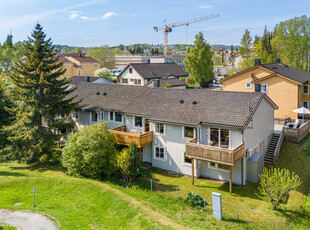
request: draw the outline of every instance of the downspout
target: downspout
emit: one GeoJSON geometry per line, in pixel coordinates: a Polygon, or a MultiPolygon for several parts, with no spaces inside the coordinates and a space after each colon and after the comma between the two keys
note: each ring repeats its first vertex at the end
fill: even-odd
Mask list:
{"type": "MultiPolygon", "coordinates": [[[[243,174],[244,168],[244,161],[245,157],[243,158],[241,158],[241,184],[244,185],[245,185],[244,182],[244,172],[243,174]]],[[[243,130],[241,130],[241,139],[243,143],[244,141],[244,139],[243,130]]],[[[246,156],[246,153],[245,154],[246,156]]]]}

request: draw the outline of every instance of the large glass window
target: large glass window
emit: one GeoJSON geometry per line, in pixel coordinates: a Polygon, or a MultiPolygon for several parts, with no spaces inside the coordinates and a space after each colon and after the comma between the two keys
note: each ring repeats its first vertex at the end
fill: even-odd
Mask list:
{"type": "Polygon", "coordinates": [[[213,146],[219,146],[219,129],[215,128],[210,128],[210,145],[213,146]]]}
{"type": "Polygon", "coordinates": [[[229,130],[225,129],[221,129],[220,135],[221,141],[220,146],[223,148],[228,148],[229,146],[229,130]]]}
{"type": "Polygon", "coordinates": [[[184,162],[187,163],[191,163],[191,159],[185,155],[187,154],[184,152],[184,162]]]}
{"type": "Polygon", "coordinates": [[[142,127],[142,117],[135,117],[135,124],[134,122],[135,127],[142,127]]]}
{"type": "Polygon", "coordinates": [[[190,127],[184,127],[184,137],[193,138],[194,136],[194,128],[190,127]]]}
{"type": "Polygon", "coordinates": [[[210,128],[210,143],[208,143],[212,146],[215,146],[223,148],[229,148],[229,139],[230,139],[229,135],[229,131],[230,130],[226,129],[210,128]]]}
{"type": "Polygon", "coordinates": [[[164,124],[160,123],[155,123],[155,133],[158,133],[163,134],[164,132],[164,124]]]}

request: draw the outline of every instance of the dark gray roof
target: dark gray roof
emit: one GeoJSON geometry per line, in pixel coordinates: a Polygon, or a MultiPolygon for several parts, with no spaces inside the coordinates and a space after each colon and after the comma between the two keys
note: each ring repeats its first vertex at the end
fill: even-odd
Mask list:
{"type": "Polygon", "coordinates": [[[166,77],[170,75],[173,75],[177,77],[185,77],[189,75],[180,67],[177,64],[173,63],[131,63],[123,70],[127,69],[130,64],[143,78],[148,79],[152,79],[157,78],[166,77]]]}
{"type": "Polygon", "coordinates": [[[253,114],[264,97],[276,108],[272,101],[263,93],[234,92],[224,91],[213,91],[206,89],[180,89],[152,88],[141,86],[120,85],[80,83],[75,91],[70,96],[78,95],[75,100],[83,99],[77,109],[89,111],[94,111],[107,110],[118,111],[129,114],[144,116],[148,119],[161,122],[196,126],[200,123],[209,123],[215,125],[233,126],[241,128],[246,127],[250,119],[249,104],[252,109],[253,114]],[[198,104],[192,104],[194,100],[198,104]],[[181,99],[185,103],[180,103],[181,99]]]}
{"type": "Polygon", "coordinates": [[[297,82],[302,83],[300,84],[306,83],[310,81],[310,74],[299,69],[298,69],[291,67],[288,66],[282,63],[276,63],[272,64],[261,64],[261,66],[265,68],[281,75],[297,82]]]}
{"type": "Polygon", "coordinates": [[[173,87],[186,86],[186,84],[187,83],[183,82],[177,78],[161,78],[160,81],[160,86],[170,85],[168,86],[173,87]]]}
{"type": "Polygon", "coordinates": [[[89,77],[90,82],[93,82],[99,79],[99,77],[90,76],[82,76],[76,75],[78,76],[72,76],[74,77],[70,78],[71,82],[72,85],[76,85],[82,82],[85,82],[85,79],[88,77],[89,77]]]}

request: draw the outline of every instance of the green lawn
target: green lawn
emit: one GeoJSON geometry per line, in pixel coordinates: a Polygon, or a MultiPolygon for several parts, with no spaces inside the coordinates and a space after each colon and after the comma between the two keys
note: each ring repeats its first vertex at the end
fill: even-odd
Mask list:
{"type": "Polygon", "coordinates": [[[15,230],[18,228],[4,224],[1,224],[0,222],[0,230],[15,230]]]}
{"type": "Polygon", "coordinates": [[[214,181],[199,179],[195,179],[195,186],[191,186],[191,178],[186,176],[172,175],[162,170],[154,169],[152,175],[154,192],[150,191],[150,179],[141,179],[129,189],[111,183],[68,177],[62,170],[50,168],[34,168],[21,164],[14,163],[0,164],[0,208],[22,210],[31,210],[41,212],[54,217],[60,224],[62,229],[180,229],[184,228],[201,229],[269,229],[274,228],[277,219],[279,229],[307,229],[310,225],[310,197],[308,193],[310,182],[310,156],[306,156],[305,149],[310,142],[310,135],[300,145],[284,142],[276,167],[284,167],[296,172],[304,182],[297,191],[291,192],[288,201],[280,206],[279,211],[273,211],[269,203],[260,200],[255,196],[257,184],[251,183],[245,186],[233,186],[233,196],[229,195],[229,189],[227,185],[214,181]],[[206,196],[207,204],[207,210],[195,209],[184,203],[182,199],[191,191],[196,192],[202,196],[206,196]],[[211,192],[218,192],[222,194],[223,212],[224,221],[219,221],[212,218],[211,192]],[[32,207],[32,186],[36,184],[36,207],[32,207]],[[237,221],[237,205],[239,209],[239,221],[237,221]],[[178,199],[176,199],[176,186],[178,186],[178,199]],[[22,205],[14,206],[16,202],[22,202],[22,205]]]}

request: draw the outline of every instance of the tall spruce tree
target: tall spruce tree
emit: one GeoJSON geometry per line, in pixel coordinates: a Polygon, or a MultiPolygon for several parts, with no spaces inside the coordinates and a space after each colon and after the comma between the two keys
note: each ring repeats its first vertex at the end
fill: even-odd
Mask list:
{"type": "Polygon", "coordinates": [[[58,62],[58,59],[52,45],[51,39],[47,39],[42,27],[40,24],[36,24],[35,28],[22,50],[22,56],[26,56],[26,60],[18,60],[13,67],[15,74],[10,78],[15,86],[15,94],[18,95],[18,106],[15,111],[17,119],[15,123],[8,128],[11,135],[9,139],[12,145],[5,149],[7,154],[16,156],[30,162],[47,161],[52,155],[54,146],[60,135],[55,134],[54,130],[65,129],[73,125],[69,123],[65,123],[61,118],[72,111],[77,104],[72,102],[74,98],[67,98],[67,95],[71,93],[75,89],[68,89],[69,83],[68,79],[59,80],[59,76],[64,74],[65,70],[62,62],[58,62]]]}
{"type": "Polygon", "coordinates": [[[248,60],[250,59],[251,55],[252,42],[252,38],[250,34],[250,31],[247,29],[246,29],[244,34],[241,40],[240,45],[240,54],[248,60]]]}
{"type": "Polygon", "coordinates": [[[200,85],[200,87],[204,87],[206,83],[212,82],[214,75],[213,69],[214,69],[212,60],[213,52],[211,51],[211,47],[205,40],[202,33],[200,32],[195,36],[194,47],[187,48],[187,52],[186,57],[184,61],[185,67],[188,72],[190,77],[194,82],[198,82],[200,85]]]}

